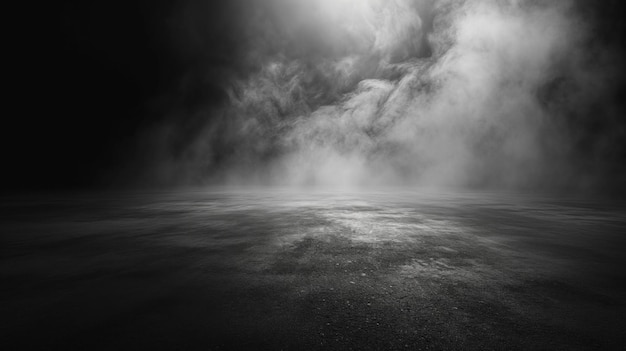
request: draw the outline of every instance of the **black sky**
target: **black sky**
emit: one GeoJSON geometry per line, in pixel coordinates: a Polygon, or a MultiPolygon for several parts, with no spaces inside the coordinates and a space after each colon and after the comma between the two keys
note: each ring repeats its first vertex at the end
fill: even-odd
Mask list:
{"type": "MultiPolygon", "coordinates": [[[[232,79],[243,78],[258,69],[250,57],[252,46],[258,55],[272,55],[280,45],[273,41],[257,43],[257,32],[266,27],[250,25],[259,13],[252,1],[203,0],[83,1],[58,1],[42,7],[26,3],[13,11],[11,49],[6,54],[12,61],[6,68],[10,77],[6,83],[10,91],[3,130],[4,160],[2,188],[6,190],[45,190],[117,186],[123,184],[136,159],[131,157],[143,132],[161,123],[175,124],[182,135],[195,128],[194,111],[220,108],[227,100],[227,85],[232,79]]],[[[623,52],[625,46],[624,7],[620,1],[580,1],[580,8],[593,22],[596,45],[623,52]]],[[[598,122],[579,124],[579,128],[592,131],[587,137],[601,139],[606,128],[625,125],[623,118],[615,123],[598,122]]],[[[621,168],[626,156],[626,142],[621,140],[612,146],[611,167],[621,168]]],[[[313,39],[311,46],[300,46],[291,55],[310,56],[315,52],[336,48],[315,47],[313,39]]],[[[626,96],[623,87],[609,99],[622,109],[626,96]]],[[[621,180],[611,179],[611,185],[621,180]]]]}

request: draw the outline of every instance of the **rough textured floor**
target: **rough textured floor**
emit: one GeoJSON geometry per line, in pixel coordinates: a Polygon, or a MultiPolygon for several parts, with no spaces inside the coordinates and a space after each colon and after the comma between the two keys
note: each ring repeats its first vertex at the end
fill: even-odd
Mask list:
{"type": "Polygon", "coordinates": [[[481,193],[452,194],[394,191],[364,193],[290,192],[275,189],[213,190],[150,194],[93,194],[3,198],[1,202],[0,327],[2,349],[166,350],[293,349],[527,350],[532,349],[569,350],[624,349],[626,340],[626,209],[620,204],[574,199],[481,193]]]}

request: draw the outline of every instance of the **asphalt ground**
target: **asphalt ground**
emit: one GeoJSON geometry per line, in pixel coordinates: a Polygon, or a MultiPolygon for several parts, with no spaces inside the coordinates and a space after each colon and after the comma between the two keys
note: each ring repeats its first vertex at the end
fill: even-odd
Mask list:
{"type": "Polygon", "coordinates": [[[0,345],[3,350],[39,349],[126,350],[231,350],[246,349],[299,350],[305,349],[386,350],[623,350],[626,346],[626,207],[621,203],[569,197],[492,193],[406,191],[402,189],[363,192],[291,191],[276,189],[207,189],[152,193],[64,194],[3,197],[0,202],[1,255],[0,260],[0,345]]]}

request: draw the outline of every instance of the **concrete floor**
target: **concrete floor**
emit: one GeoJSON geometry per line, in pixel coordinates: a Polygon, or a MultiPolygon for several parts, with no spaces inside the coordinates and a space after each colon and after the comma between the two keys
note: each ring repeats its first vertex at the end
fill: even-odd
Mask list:
{"type": "Polygon", "coordinates": [[[621,203],[510,194],[412,192],[399,189],[367,193],[291,192],[278,189],[216,189],[144,194],[73,194],[1,198],[0,344],[4,350],[36,349],[135,350],[327,349],[492,350],[588,350],[625,349],[626,341],[626,208],[621,203]]]}

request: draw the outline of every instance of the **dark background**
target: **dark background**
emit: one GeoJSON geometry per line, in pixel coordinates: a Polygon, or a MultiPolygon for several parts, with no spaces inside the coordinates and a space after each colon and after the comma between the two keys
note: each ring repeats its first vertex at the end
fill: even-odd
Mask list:
{"type": "MultiPolygon", "coordinates": [[[[226,98],[224,88],[231,78],[244,76],[254,69],[244,57],[250,35],[244,30],[253,13],[250,1],[145,0],[141,1],[63,1],[41,6],[35,3],[25,3],[7,10],[9,21],[8,42],[5,87],[8,91],[2,131],[3,151],[2,191],[79,189],[122,186],[127,183],[129,164],[138,136],[144,130],[169,119],[182,126],[193,123],[191,110],[221,106],[226,98]]],[[[625,47],[624,6],[620,1],[579,1],[580,8],[593,23],[594,37],[599,45],[612,47],[622,53],[625,47]]],[[[589,131],[588,139],[601,139],[606,128],[626,125],[623,119],[612,123],[600,121],[581,123],[580,129],[589,131]]],[[[609,169],[621,169],[626,159],[626,141],[613,146],[609,169]]],[[[613,99],[622,109],[626,100],[623,87],[613,99]]],[[[620,178],[609,180],[610,185],[621,182],[620,178]]]]}
{"type": "Polygon", "coordinates": [[[14,47],[9,54],[13,62],[8,68],[11,76],[9,105],[13,107],[7,114],[3,140],[4,146],[3,188],[9,190],[47,190],[76,189],[124,184],[117,171],[125,162],[134,145],[134,140],[140,131],[166,118],[168,110],[183,107],[192,109],[201,95],[205,100],[201,103],[215,103],[223,97],[218,89],[201,81],[190,84],[182,92],[180,88],[190,68],[202,60],[209,67],[221,65],[227,44],[222,36],[223,28],[233,16],[226,1],[197,2],[206,17],[207,32],[202,33],[181,23],[181,14],[189,5],[189,1],[158,0],[154,1],[62,1],[42,7],[34,4],[21,5],[12,11],[17,27],[11,38],[14,47]],[[179,42],[192,35],[204,35],[196,40],[209,41],[201,44],[213,50],[197,50],[179,42]]]}

